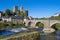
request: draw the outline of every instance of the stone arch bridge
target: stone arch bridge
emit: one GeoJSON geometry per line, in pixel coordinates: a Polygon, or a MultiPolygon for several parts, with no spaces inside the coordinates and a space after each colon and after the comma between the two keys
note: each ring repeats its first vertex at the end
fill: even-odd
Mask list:
{"type": "Polygon", "coordinates": [[[43,28],[44,31],[50,29],[51,30],[52,29],[51,26],[57,23],[60,23],[60,20],[25,20],[27,21],[23,21],[25,22],[25,26],[38,27],[35,25],[39,22],[43,23],[44,25],[44,30],[43,28]]]}

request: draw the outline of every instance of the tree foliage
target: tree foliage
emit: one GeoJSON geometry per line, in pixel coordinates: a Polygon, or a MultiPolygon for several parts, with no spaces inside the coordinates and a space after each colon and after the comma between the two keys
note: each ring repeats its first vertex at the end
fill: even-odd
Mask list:
{"type": "Polygon", "coordinates": [[[17,21],[16,27],[19,27],[19,23],[17,21]]]}
{"type": "Polygon", "coordinates": [[[0,29],[4,28],[4,24],[2,23],[0,23],[0,29]]]}
{"type": "Polygon", "coordinates": [[[60,16],[52,16],[48,19],[55,20],[60,20],[60,16]]]}
{"type": "Polygon", "coordinates": [[[9,28],[12,28],[13,26],[13,22],[10,22],[9,24],[9,28]]]}
{"type": "Polygon", "coordinates": [[[11,16],[12,14],[12,12],[8,9],[6,9],[5,12],[5,16],[11,16]]]}
{"type": "Polygon", "coordinates": [[[4,22],[0,23],[0,29],[4,29],[3,28],[5,29],[8,25],[5,20],[4,22]]]}
{"type": "Polygon", "coordinates": [[[36,26],[40,27],[38,28],[43,28],[44,26],[44,24],[42,23],[37,23],[36,26]]]}
{"type": "Polygon", "coordinates": [[[59,29],[60,29],[60,24],[58,23],[56,23],[56,28],[59,29]]]}
{"type": "Polygon", "coordinates": [[[39,25],[38,26],[42,28],[44,27],[44,24],[43,23],[39,23],[39,25]]]}

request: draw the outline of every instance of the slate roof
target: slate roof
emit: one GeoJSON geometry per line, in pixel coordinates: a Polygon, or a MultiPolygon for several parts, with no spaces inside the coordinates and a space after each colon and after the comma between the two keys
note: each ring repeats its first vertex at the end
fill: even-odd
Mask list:
{"type": "Polygon", "coordinates": [[[10,17],[4,16],[1,18],[8,18],[10,17]]]}
{"type": "Polygon", "coordinates": [[[12,19],[23,19],[23,17],[19,16],[11,16],[12,19]]]}
{"type": "Polygon", "coordinates": [[[18,19],[23,19],[23,17],[19,16],[12,16],[8,17],[4,16],[1,18],[7,18],[18,19]]]}

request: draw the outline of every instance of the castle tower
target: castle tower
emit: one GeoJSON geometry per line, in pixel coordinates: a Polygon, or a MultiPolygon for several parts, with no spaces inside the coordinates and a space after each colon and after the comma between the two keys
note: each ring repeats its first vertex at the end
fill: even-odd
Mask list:
{"type": "Polygon", "coordinates": [[[15,6],[14,5],[13,10],[14,13],[18,12],[18,8],[19,7],[15,6]]]}
{"type": "Polygon", "coordinates": [[[22,14],[24,9],[22,5],[20,8],[20,11],[22,14]]]}

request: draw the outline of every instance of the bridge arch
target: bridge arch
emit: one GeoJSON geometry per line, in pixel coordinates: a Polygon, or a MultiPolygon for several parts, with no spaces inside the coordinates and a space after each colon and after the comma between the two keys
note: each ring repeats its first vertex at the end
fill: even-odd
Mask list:
{"type": "Polygon", "coordinates": [[[24,21],[23,25],[24,23],[24,27],[26,23],[24,21]]]}
{"type": "Polygon", "coordinates": [[[58,30],[58,28],[60,25],[60,23],[59,22],[51,24],[51,27],[56,30],[58,30]]]}
{"type": "Polygon", "coordinates": [[[32,22],[30,20],[28,23],[28,26],[31,26],[32,22]]]}
{"type": "Polygon", "coordinates": [[[40,27],[44,27],[44,24],[41,22],[37,22],[36,21],[35,26],[40,27]]]}
{"type": "Polygon", "coordinates": [[[52,22],[54,23],[50,23],[50,27],[51,26],[57,23],[60,24],[60,22],[52,22]]]}
{"type": "Polygon", "coordinates": [[[56,24],[57,23],[59,23],[60,25],[60,20],[29,20],[25,21],[25,26],[26,26],[30,27],[28,26],[34,27],[38,26],[39,23],[43,23],[44,24],[44,28],[49,28],[56,24]]]}

